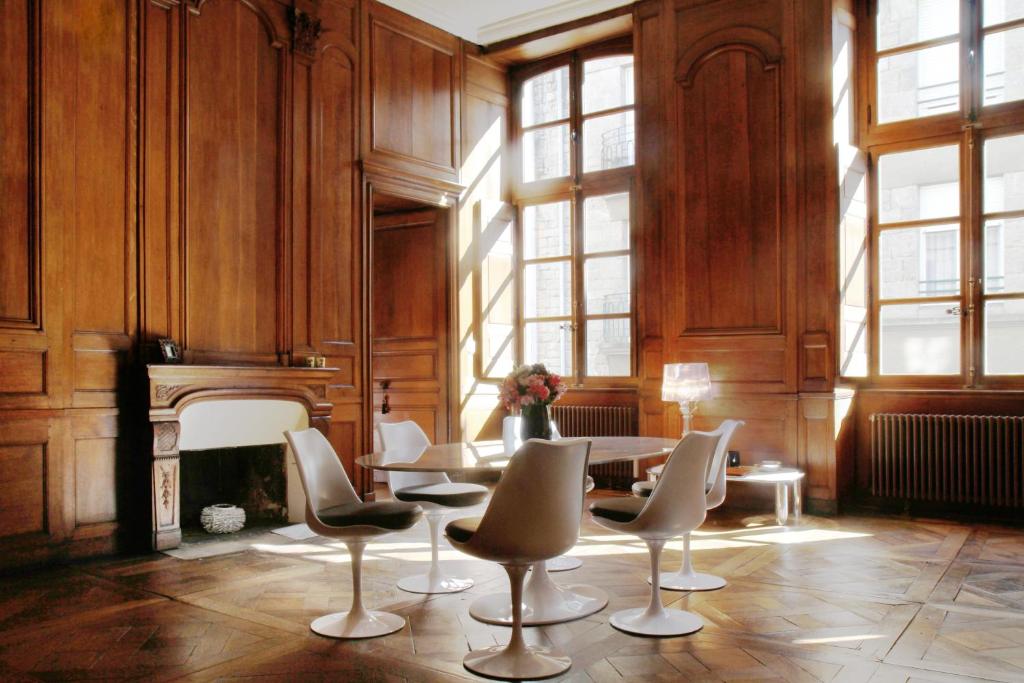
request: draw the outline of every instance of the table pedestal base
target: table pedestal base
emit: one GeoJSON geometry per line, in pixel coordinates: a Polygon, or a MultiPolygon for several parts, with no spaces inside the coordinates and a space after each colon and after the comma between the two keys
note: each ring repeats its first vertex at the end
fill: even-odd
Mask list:
{"type": "MultiPolygon", "coordinates": [[[[577,620],[598,612],[608,604],[608,595],[597,587],[586,585],[561,586],[554,583],[548,574],[543,561],[533,565],[533,570],[523,593],[523,624],[529,626],[545,625],[577,620]]],[[[511,593],[498,593],[483,596],[472,603],[469,610],[471,616],[481,622],[499,625],[512,625],[511,593]]]]}

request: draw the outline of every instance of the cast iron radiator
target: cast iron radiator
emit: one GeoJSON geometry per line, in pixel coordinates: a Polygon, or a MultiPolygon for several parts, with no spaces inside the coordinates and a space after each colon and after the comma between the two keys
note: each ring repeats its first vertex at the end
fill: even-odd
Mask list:
{"type": "MultiPolygon", "coordinates": [[[[630,406],[566,406],[552,405],[552,418],[556,423],[562,437],[593,436],[635,436],[638,432],[637,413],[635,408],[630,406]]],[[[598,488],[628,490],[634,480],[634,462],[622,462],[590,466],[590,472],[598,488]]]]}
{"type": "Polygon", "coordinates": [[[957,503],[1024,508],[1024,417],[904,414],[873,414],[871,418],[871,489],[874,496],[944,503],[957,503]]]}

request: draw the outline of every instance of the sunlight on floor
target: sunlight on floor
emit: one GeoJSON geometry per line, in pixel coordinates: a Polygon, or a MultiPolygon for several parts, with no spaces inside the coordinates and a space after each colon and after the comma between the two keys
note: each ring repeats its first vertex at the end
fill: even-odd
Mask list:
{"type": "Polygon", "coordinates": [[[882,634],[859,634],[855,635],[814,638],[798,639],[792,641],[793,644],[825,644],[832,643],[851,642],[867,640],[874,640],[887,637],[882,634]]]}
{"type": "Polygon", "coordinates": [[[786,530],[773,533],[760,533],[756,535],[738,536],[737,539],[754,541],[763,543],[794,544],[842,540],[855,538],[869,537],[873,534],[817,529],[808,529],[799,531],[792,531],[786,530]]]}

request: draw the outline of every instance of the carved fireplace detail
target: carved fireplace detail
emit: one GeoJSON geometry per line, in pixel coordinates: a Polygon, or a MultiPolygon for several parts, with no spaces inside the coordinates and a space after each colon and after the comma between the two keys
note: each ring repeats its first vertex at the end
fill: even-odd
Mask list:
{"type": "Polygon", "coordinates": [[[338,371],[334,368],[316,368],[269,366],[244,366],[150,365],[148,369],[149,381],[149,417],[153,432],[151,501],[152,519],[152,546],[155,551],[177,547],[181,541],[180,510],[180,464],[179,447],[181,431],[180,416],[186,407],[198,401],[241,399],[287,400],[297,402],[305,408],[311,426],[328,435],[332,405],[327,399],[327,385],[338,371]]]}

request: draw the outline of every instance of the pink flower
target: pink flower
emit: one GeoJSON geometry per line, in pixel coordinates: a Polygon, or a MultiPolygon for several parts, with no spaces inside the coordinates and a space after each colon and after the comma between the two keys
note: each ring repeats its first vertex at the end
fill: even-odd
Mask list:
{"type": "Polygon", "coordinates": [[[550,395],[550,390],[542,383],[531,383],[529,389],[529,393],[532,394],[542,401],[547,400],[550,395]]]}

